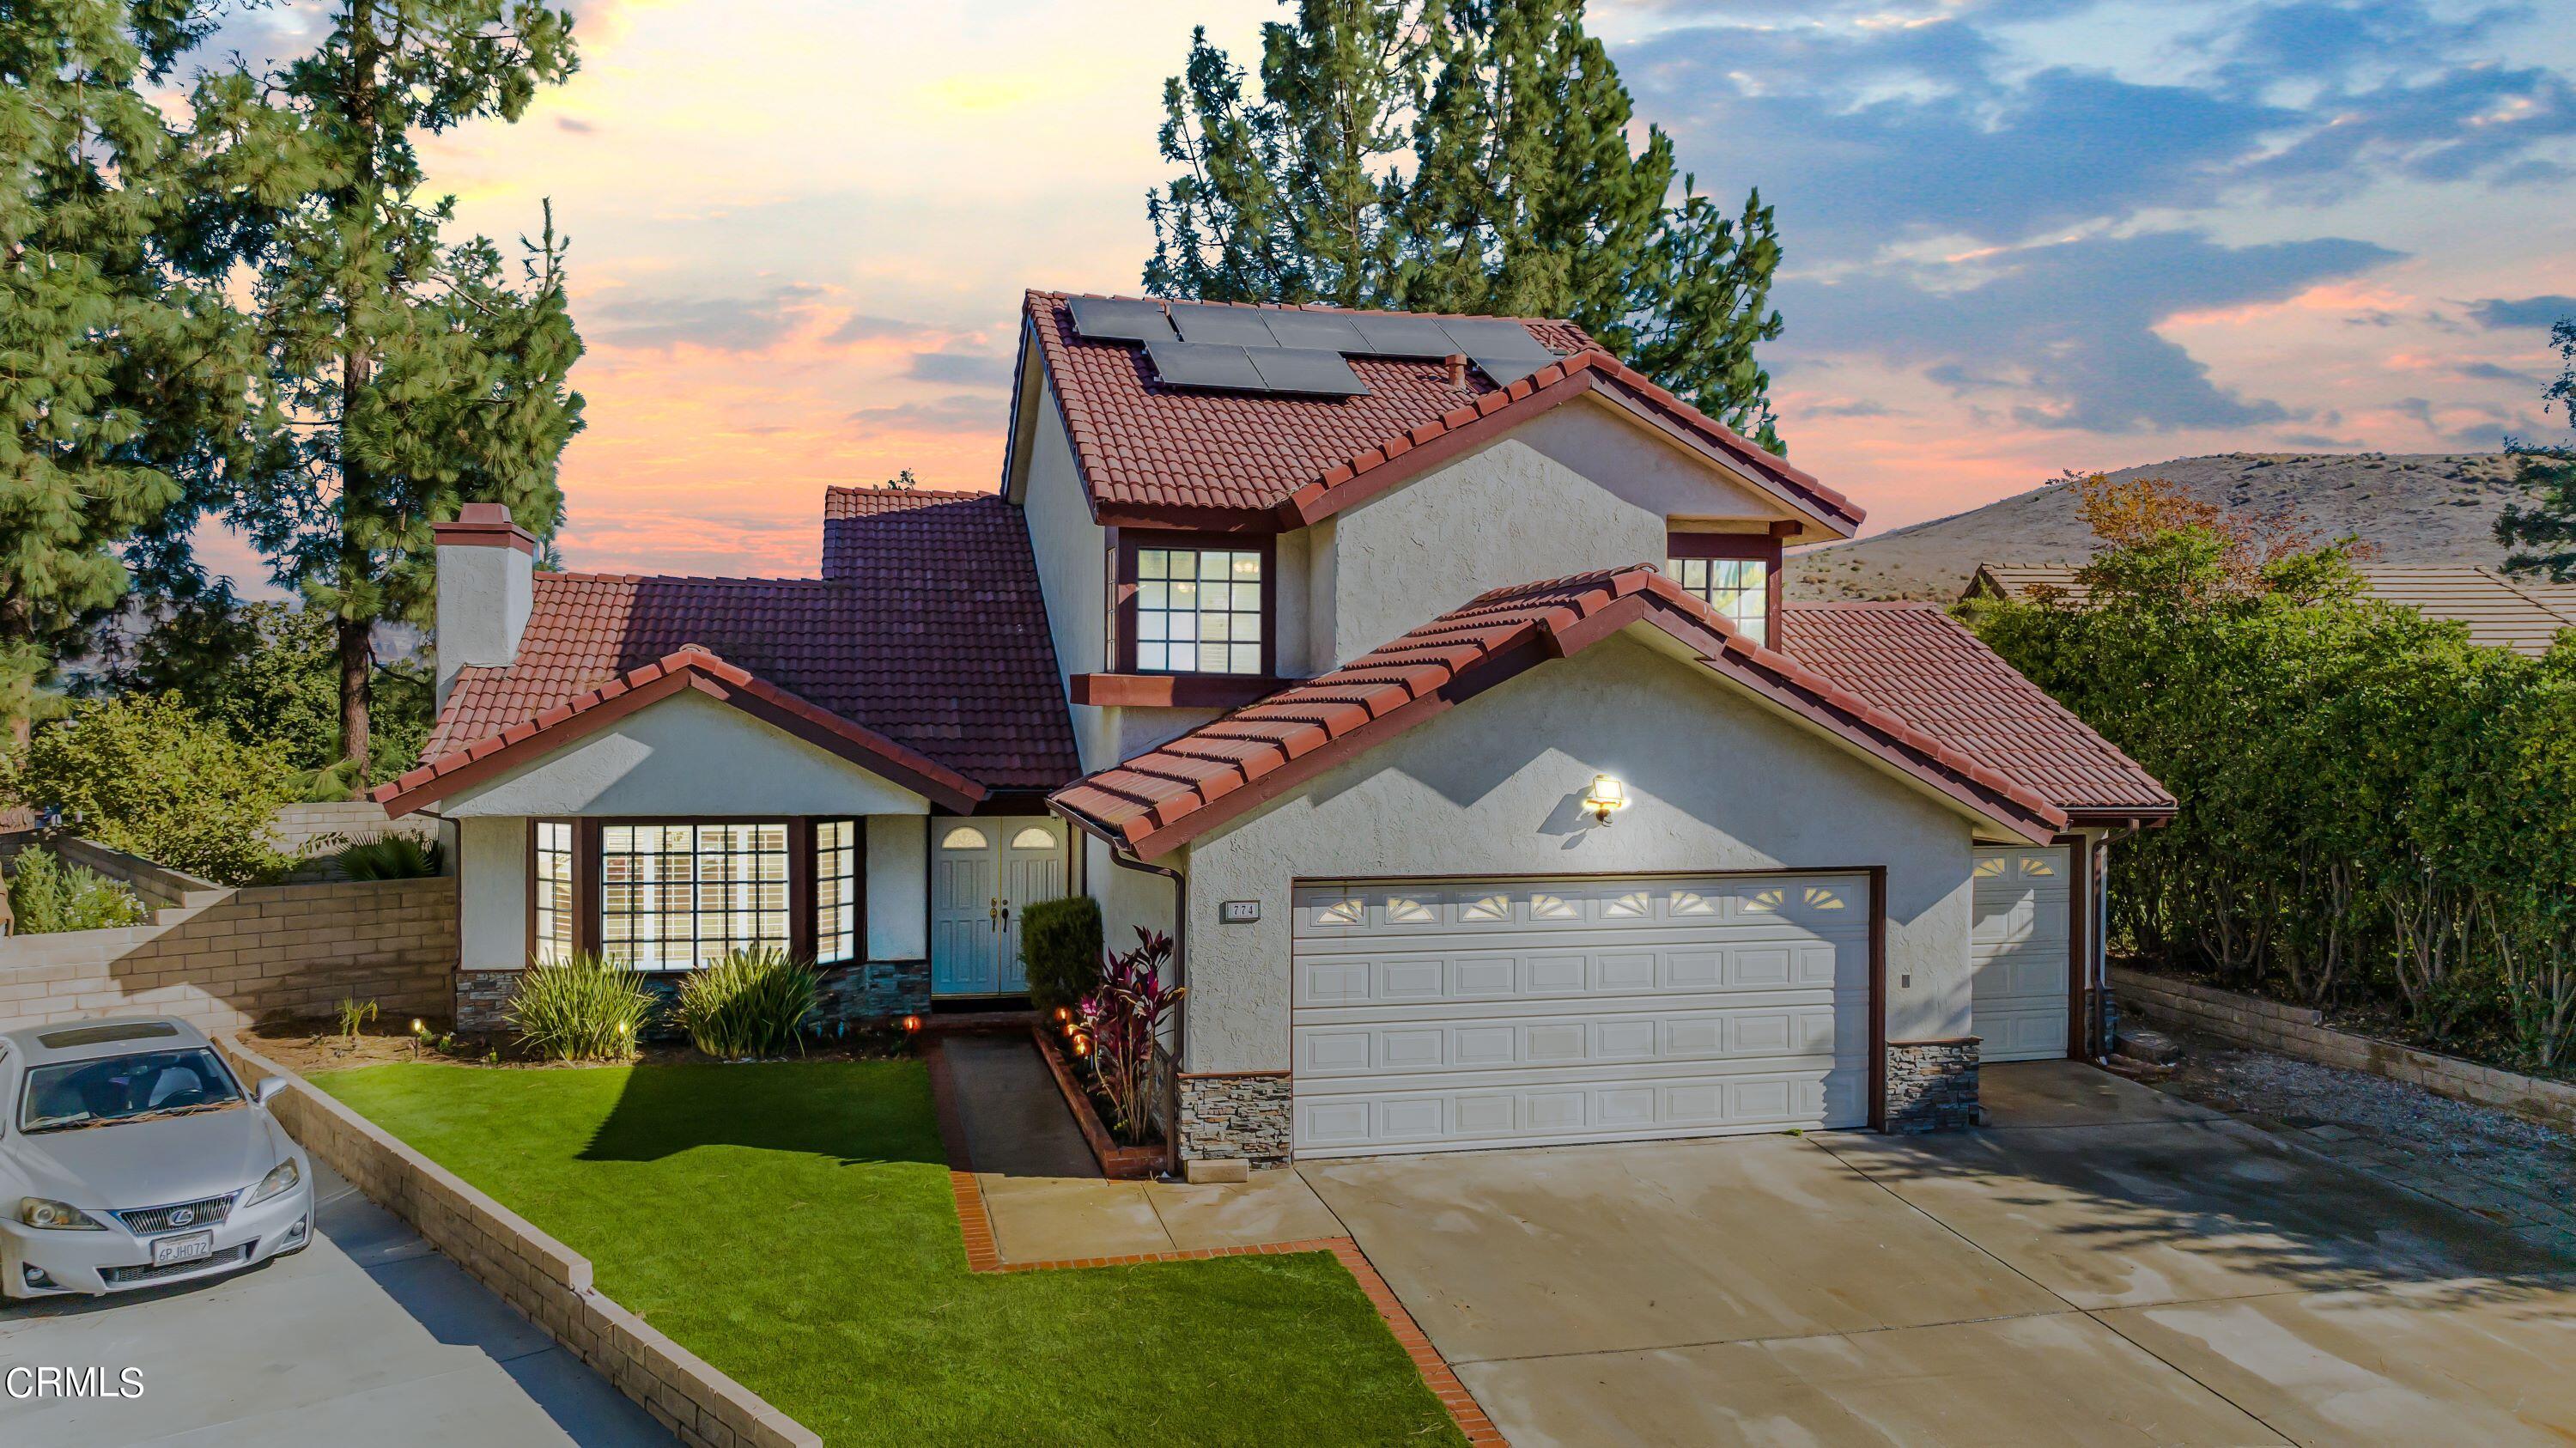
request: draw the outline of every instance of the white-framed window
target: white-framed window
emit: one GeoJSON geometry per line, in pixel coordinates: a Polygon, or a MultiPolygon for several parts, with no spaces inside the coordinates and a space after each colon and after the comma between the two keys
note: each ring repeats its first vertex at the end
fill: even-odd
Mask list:
{"type": "Polygon", "coordinates": [[[1255,675],[1263,671],[1263,559],[1259,551],[1189,547],[1144,547],[1136,552],[1135,663],[1142,672],[1195,672],[1255,675]]]}
{"type": "Polygon", "coordinates": [[[857,936],[859,920],[858,889],[859,824],[853,819],[814,821],[814,854],[815,953],[817,964],[847,963],[857,958],[857,936]]]}
{"type": "Polygon", "coordinates": [[[1692,593],[1728,619],[1737,629],[1756,644],[1767,644],[1769,563],[1763,559],[1701,558],[1669,558],[1668,573],[1685,591],[1692,593]]]}
{"type": "Polygon", "coordinates": [[[699,823],[611,823],[600,826],[600,953],[647,970],[683,970],[705,965],[735,949],[791,948],[789,823],[782,820],[699,823]]]}
{"type": "Polygon", "coordinates": [[[532,839],[533,926],[532,957],[538,964],[563,960],[573,954],[576,907],[574,872],[575,830],[570,821],[537,820],[532,839]]]}

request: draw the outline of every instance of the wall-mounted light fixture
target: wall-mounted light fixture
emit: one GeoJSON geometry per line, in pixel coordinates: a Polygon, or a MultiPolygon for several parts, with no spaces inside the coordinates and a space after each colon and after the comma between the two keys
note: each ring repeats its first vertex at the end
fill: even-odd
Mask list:
{"type": "Polygon", "coordinates": [[[1616,777],[1606,774],[1598,774],[1592,782],[1589,791],[1582,801],[1583,807],[1592,812],[1599,823],[1606,825],[1615,811],[1625,808],[1629,802],[1623,782],[1616,777]]]}

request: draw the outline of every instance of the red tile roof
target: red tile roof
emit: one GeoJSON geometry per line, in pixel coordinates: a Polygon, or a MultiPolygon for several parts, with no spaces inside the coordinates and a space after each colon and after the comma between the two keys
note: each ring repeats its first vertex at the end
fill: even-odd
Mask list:
{"type": "Polygon", "coordinates": [[[1788,656],[1751,643],[1723,618],[1647,565],[1494,590],[1331,672],[1308,680],[1054,793],[1049,802],[1093,831],[1151,859],[1527,667],[1571,654],[1634,623],[1651,623],[1697,650],[1707,667],[1783,708],[1887,761],[1943,795],[2038,842],[2064,828],[2067,817],[2044,793],[1949,745],[1788,656]]]}
{"type": "Polygon", "coordinates": [[[1554,405],[1595,390],[1703,452],[1832,532],[1848,536],[1864,517],[1858,505],[1699,412],[1598,348],[1580,328],[1567,321],[1515,319],[1563,360],[1504,389],[1471,370],[1465,383],[1452,385],[1441,361],[1350,358],[1368,393],[1348,399],[1247,394],[1166,387],[1136,343],[1081,338],[1063,294],[1031,291],[1024,310],[1097,514],[1105,521],[1190,525],[1267,520],[1280,529],[1309,524],[1554,405]]]}
{"type": "Polygon", "coordinates": [[[2160,782],[2036,685],[2012,668],[1936,604],[1897,603],[1792,603],[1783,611],[1782,640],[1801,662],[1968,756],[1980,758],[2035,787],[2073,816],[2170,814],[2176,801],[2160,782]]]}
{"type": "Polygon", "coordinates": [[[534,758],[593,732],[638,709],[690,688],[733,706],[852,760],[949,808],[965,811],[990,794],[985,788],[928,757],[789,694],[702,649],[690,646],[610,679],[593,688],[458,749],[431,757],[423,765],[370,792],[368,797],[396,816],[519,766],[522,758],[534,758]]]}
{"type": "Polygon", "coordinates": [[[1081,772],[1022,514],[994,494],[833,488],[827,499],[824,579],[775,580],[538,573],[532,614],[516,662],[505,668],[462,669],[424,753],[425,760],[455,753],[689,646],[708,651],[771,686],[996,790],[1051,789],[1081,772]]]}

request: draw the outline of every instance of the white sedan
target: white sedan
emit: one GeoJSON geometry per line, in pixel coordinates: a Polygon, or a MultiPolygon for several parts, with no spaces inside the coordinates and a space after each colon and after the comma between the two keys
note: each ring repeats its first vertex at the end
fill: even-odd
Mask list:
{"type": "Polygon", "coordinates": [[[250,1094],[197,1029],[172,1019],[120,1019],[36,1027],[0,1036],[0,1291],[17,1298],[73,1293],[96,1295],[229,1272],[308,1246],[314,1229],[310,1161],[266,1110],[282,1082],[269,1081],[250,1094]]]}

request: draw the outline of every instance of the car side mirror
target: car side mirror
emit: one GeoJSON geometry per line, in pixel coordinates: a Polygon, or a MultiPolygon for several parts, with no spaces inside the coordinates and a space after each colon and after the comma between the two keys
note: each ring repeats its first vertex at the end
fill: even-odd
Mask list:
{"type": "Polygon", "coordinates": [[[254,1100],[260,1105],[265,1107],[286,1089],[287,1081],[282,1077],[269,1077],[261,1080],[254,1088],[254,1100]]]}

